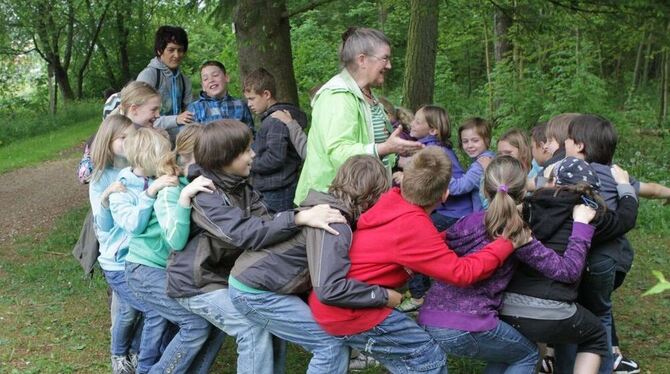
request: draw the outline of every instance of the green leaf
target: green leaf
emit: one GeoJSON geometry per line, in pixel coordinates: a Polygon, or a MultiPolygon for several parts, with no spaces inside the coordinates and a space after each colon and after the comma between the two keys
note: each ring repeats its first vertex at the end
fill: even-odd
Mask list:
{"type": "Polygon", "coordinates": [[[651,295],[658,294],[670,289],[670,282],[667,281],[663,274],[659,271],[652,271],[652,274],[658,279],[658,283],[650,289],[645,292],[642,296],[646,296],[651,295]]]}

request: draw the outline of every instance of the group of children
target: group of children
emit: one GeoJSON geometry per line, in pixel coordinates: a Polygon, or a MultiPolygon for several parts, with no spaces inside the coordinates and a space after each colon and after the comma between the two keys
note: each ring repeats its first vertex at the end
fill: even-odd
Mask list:
{"type": "Polygon", "coordinates": [[[387,107],[388,116],[406,129],[403,137],[421,142],[426,149],[400,157],[392,181],[378,157],[360,155],[349,158],[340,168],[327,191],[312,191],[296,210],[292,203],[305,151],[307,117],[298,107],[277,102],[273,76],[262,68],[248,75],[243,84],[246,103],[228,95],[226,67],[213,60],[201,66],[203,91],[197,101],[189,103],[190,83],[177,69],[189,43],[178,29],[158,29],[155,58],[147,69],[121,91],[119,107],[105,118],[91,145],[90,199],[100,251],[98,262],[113,293],[111,339],[113,373],[208,373],[227,334],[237,341],[237,373],[283,373],[287,340],[312,353],[309,373],[346,373],[351,347],[376,360],[393,373],[446,373],[448,354],[486,360],[488,373],[534,373],[540,357],[537,342],[553,345],[557,372],[612,373],[614,366],[613,346],[617,346],[610,293],[621,284],[632,260],[632,249],[623,235],[635,225],[638,196],[670,198],[665,186],[637,182],[611,163],[618,139],[611,123],[597,115],[563,114],[533,129],[530,142],[521,130],[510,130],[497,141],[498,156],[491,149],[491,125],[482,118],[466,119],[457,130],[459,146],[470,159],[470,167],[463,168],[451,144],[451,122],[444,107],[425,105],[413,114],[387,107]],[[403,301],[398,289],[408,283],[411,296],[403,301]],[[256,133],[250,108],[262,122],[256,133]],[[420,309],[416,321],[405,312],[420,309]]]}

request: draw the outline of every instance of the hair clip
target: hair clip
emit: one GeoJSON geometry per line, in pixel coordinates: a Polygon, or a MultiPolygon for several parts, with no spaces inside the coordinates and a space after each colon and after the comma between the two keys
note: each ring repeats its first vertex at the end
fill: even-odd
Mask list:
{"type": "Polygon", "coordinates": [[[595,210],[597,210],[599,206],[597,202],[591,198],[585,195],[581,195],[581,199],[585,205],[595,210]]]}

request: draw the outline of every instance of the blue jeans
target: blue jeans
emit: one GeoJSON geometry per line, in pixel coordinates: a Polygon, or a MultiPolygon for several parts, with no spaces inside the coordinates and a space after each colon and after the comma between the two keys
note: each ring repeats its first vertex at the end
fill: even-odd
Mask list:
{"type": "Polygon", "coordinates": [[[517,374],[534,374],[536,370],[536,365],[539,359],[539,352],[537,346],[512,327],[503,321],[499,321],[496,327],[490,330],[481,332],[471,332],[453,329],[426,326],[427,331],[440,345],[445,352],[449,355],[479,359],[487,362],[485,373],[490,374],[496,373],[517,374]]]}
{"type": "MultiPolygon", "coordinates": [[[[261,327],[251,322],[234,307],[231,301],[228,289],[221,289],[187,298],[180,298],[176,299],[180,304],[190,311],[204,318],[219,329],[236,338],[238,355],[237,362],[237,373],[261,374],[265,373],[270,374],[284,372],[284,357],[273,358],[274,353],[272,335],[261,327]]],[[[281,349],[277,353],[281,355],[281,349]]]]}
{"type": "MultiPolygon", "coordinates": [[[[167,279],[165,270],[128,262],[126,262],[126,276],[129,287],[134,293],[138,299],[165,319],[170,321],[178,326],[179,330],[165,349],[161,358],[151,369],[149,373],[161,373],[165,372],[182,373],[207,373],[214,360],[224,339],[218,336],[218,330],[212,329],[209,322],[187,310],[166,294],[167,279]]],[[[154,345],[159,346],[165,327],[165,323],[160,331],[152,332],[154,345]]]]}
{"type": "Polygon", "coordinates": [[[439,345],[425,330],[420,327],[409,317],[403,313],[393,310],[390,315],[379,324],[371,329],[355,335],[347,335],[341,337],[346,344],[372,356],[394,374],[425,373],[447,373],[446,355],[439,345]]]}
{"type": "Polygon", "coordinates": [[[263,201],[275,212],[280,212],[289,210],[293,209],[294,206],[293,202],[295,195],[297,185],[297,181],[296,184],[284,187],[285,188],[269,191],[262,191],[263,201]]]}
{"type": "Polygon", "coordinates": [[[147,372],[161,357],[160,345],[156,345],[155,340],[161,335],[153,335],[154,330],[157,334],[162,334],[166,321],[159,315],[137,299],[129,288],[123,271],[103,271],[108,284],[112,289],[116,297],[115,309],[116,313],[112,326],[111,337],[111,355],[127,355],[133,339],[136,334],[137,327],[142,326],[142,330],[138,358],[138,372],[143,373],[147,372]],[[144,317],[143,324],[137,325],[142,313],[144,317]]]}
{"type": "Polygon", "coordinates": [[[272,292],[255,293],[243,292],[231,286],[229,289],[231,301],[238,311],[259,327],[280,338],[299,345],[313,354],[308,367],[307,373],[314,374],[318,373],[329,374],[346,373],[348,368],[348,361],[349,349],[345,346],[343,341],[328,334],[316,323],[307,304],[295,295],[283,295],[272,292]]]}
{"type": "MultiPolygon", "coordinates": [[[[597,253],[589,254],[586,270],[581,281],[579,292],[578,302],[599,318],[605,329],[607,336],[608,347],[606,356],[601,356],[602,360],[598,374],[611,374],[613,370],[612,339],[612,306],[611,295],[614,289],[616,270],[616,261],[610,257],[597,253]]],[[[576,352],[576,346],[555,345],[556,367],[557,373],[571,373],[574,364],[576,352]]]]}

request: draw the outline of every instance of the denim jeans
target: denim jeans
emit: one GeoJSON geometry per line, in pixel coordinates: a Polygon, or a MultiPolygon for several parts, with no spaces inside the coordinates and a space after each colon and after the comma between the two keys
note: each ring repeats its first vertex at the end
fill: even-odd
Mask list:
{"type": "MultiPolygon", "coordinates": [[[[607,336],[608,347],[606,356],[601,356],[602,360],[600,365],[599,374],[611,374],[613,370],[612,340],[612,306],[611,295],[614,289],[616,270],[616,261],[610,257],[597,253],[589,254],[586,270],[581,281],[578,300],[580,304],[592,312],[595,316],[599,318],[605,329],[607,336]]],[[[574,364],[576,353],[576,346],[557,345],[555,349],[557,373],[571,373],[574,364]]]]}
{"type": "MultiPolygon", "coordinates": [[[[111,322],[110,331],[110,336],[113,334],[117,317],[119,314],[119,302],[124,303],[119,300],[120,296],[110,288],[111,292],[110,299],[110,318],[111,322]]],[[[129,352],[137,354],[140,350],[141,332],[143,328],[143,314],[141,312],[137,322],[135,325],[135,329],[133,337],[128,350],[129,352]]],[[[121,272],[124,277],[125,279],[125,272],[121,272]]]]}
{"type": "Polygon", "coordinates": [[[328,334],[316,323],[307,304],[295,295],[283,295],[272,292],[252,293],[241,291],[231,286],[229,289],[232,302],[238,311],[259,327],[280,338],[299,345],[313,354],[308,367],[307,373],[314,374],[330,374],[347,373],[349,350],[345,345],[343,341],[328,334]]]}
{"type": "MultiPolygon", "coordinates": [[[[165,319],[170,321],[178,326],[179,330],[165,349],[159,361],[151,368],[150,373],[161,373],[165,372],[180,373],[207,373],[224,341],[218,329],[212,329],[209,322],[185,309],[179,303],[167,296],[166,291],[167,278],[165,269],[160,269],[133,263],[126,262],[126,276],[129,287],[134,293],[138,299],[165,319]]],[[[151,333],[154,345],[159,346],[165,327],[165,323],[160,332],[156,331],[151,333]]]]}
{"type": "Polygon", "coordinates": [[[352,347],[372,356],[394,374],[425,373],[437,374],[442,373],[447,373],[446,355],[437,342],[423,329],[417,325],[415,321],[403,313],[393,310],[390,315],[379,324],[371,329],[355,335],[342,336],[343,341],[352,347]]]}
{"type": "Polygon", "coordinates": [[[297,183],[280,189],[269,191],[262,191],[263,201],[275,212],[280,212],[289,210],[294,208],[293,202],[295,195],[297,183]]]}
{"type": "Polygon", "coordinates": [[[517,374],[534,374],[539,357],[539,352],[537,346],[512,327],[503,321],[499,321],[496,327],[490,330],[481,332],[471,332],[454,329],[427,326],[426,330],[440,345],[445,352],[449,355],[479,359],[487,362],[485,373],[490,374],[496,373],[517,374]]]}
{"type": "Polygon", "coordinates": [[[115,301],[113,310],[116,314],[113,319],[111,335],[111,355],[127,355],[134,339],[137,334],[137,327],[142,327],[138,356],[138,372],[143,373],[147,372],[161,357],[160,345],[155,345],[155,340],[158,335],[153,335],[154,331],[161,334],[166,322],[163,318],[136,298],[126,282],[125,271],[103,271],[108,284],[113,290],[115,301]],[[143,322],[138,322],[142,315],[143,313],[143,322]]]}
{"type": "MultiPolygon", "coordinates": [[[[268,373],[266,374],[280,373],[284,371],[284,357],[273,357],[274,352],[272,335],[260,326],[256,325],[239,312],[233,305],[230,298],[229,289],[225,288],[203,294],[185,298],[176,299],[180,304],[190,311],[204,318],[219,329],[236,338],[238,355],[237,362],[237,373],[259,374],[268,373]]],[[[280,349],[276,354],[285,354],[285,350],[280,349]]]]}

